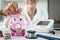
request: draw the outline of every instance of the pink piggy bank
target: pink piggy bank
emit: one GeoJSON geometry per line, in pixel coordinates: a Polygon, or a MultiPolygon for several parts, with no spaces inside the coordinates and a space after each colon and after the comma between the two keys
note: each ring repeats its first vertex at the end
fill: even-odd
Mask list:
{"type": "Polygon", "coordinates": [[[10,31],[11,35],[12,36],[18,36],[16,35],[20,36],[24,36],[25,34],[26,26],[28,25],[28,21],[26,16],[22,14],[13,14],[9,16],[8,23],[7,25],[10,30],[11,28],[11,33],[10,31]],[[18,34],[16,32],[17,29],[22,29],[22,32],[18,34]]]}

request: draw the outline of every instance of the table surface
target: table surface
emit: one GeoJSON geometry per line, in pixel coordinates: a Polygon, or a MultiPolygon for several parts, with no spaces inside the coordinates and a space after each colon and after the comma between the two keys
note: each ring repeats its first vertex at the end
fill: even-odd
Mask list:
{"type": "MultiPolygon", "coordinates": [[[[32,39],[28,39],[24,37],[13,37],[10,39],[8,40],[47,40],[42,38],[32,39]]],[[[0,38],[0,40],[4,40],[4,38],[0,38]]]]}
{"type": "MultiPolygon", "coordinates": [[[[48,39],[40,38],[40,37],[36,39],[27,39],[24,37],[13,37],[9,40],[46,40],[48,39]]],[[[48,33],[41,33],[37,32],[37,33],[49,36],[53,37],[60,38],[60,31],[56,31],[55,29],[55,33],[57,33],[55,35],[48,33]]],[[[1,39],[0,37],[0,40],[4,40],[3,36],[1,39]]],[[[0,27],[2,26],[1,24],[0,27]]],[[[5,28],[4,30],[6,30],[5,28]]],[[[33,26],[33,25],[32,24],[32,26],[33,26]]],[[[1,29],[2,29],[2,28],[1,27],[1,29]]],[[[31,29],[32,29],[32,28],[31,27],[31,29]]]]}
{"type": "MultiPolygon", "coordinates": [[[[8,40],[46,40],[48,39],[40,38],[40,37],[36,39],[28,39],[24,37],[20,37],[16,36],[17,37],[13,37],[10,39],[8,40]]],[[[59,36],[60,32],[60,31],[54,31],[57,33],[55,35],[48,33],[40,33],[38,34],[43,34],[44,35],[53,37],[60,38],[60,34],[59,36]]],[[[4,40],[4,37],[3,37],[1,38],[0,39],[0,40],[4,40]]]]}
{"type": "MultiPolygon", "coordinates": [[[[40,37],[36,39],[28,39],[24,37],[18,36],[14,37],[10,37],[12,38],[8,40],[46,40],[48,39],[40,38],[40,37]]],[[[60,32],[58,33],[55,34],[55,35],[47,33],[38,33],[41,34],[45,35],[48,36],[46,35],[53,37],[60,38],[60,37],[59,33],[60,34],[60,32]]],[[[0,40],[4,40],[4,37],[1,37],[0,40]]]]}

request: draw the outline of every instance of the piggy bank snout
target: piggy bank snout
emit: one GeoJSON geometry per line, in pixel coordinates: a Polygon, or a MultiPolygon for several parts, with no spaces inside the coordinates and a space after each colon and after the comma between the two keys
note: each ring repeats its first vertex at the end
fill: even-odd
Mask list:
{"type": "Polygon", "coordinates": [[[21,28],[21,24],[19,23],[15,23],[14,26],[15,30],[17,28],[21,28]]]}

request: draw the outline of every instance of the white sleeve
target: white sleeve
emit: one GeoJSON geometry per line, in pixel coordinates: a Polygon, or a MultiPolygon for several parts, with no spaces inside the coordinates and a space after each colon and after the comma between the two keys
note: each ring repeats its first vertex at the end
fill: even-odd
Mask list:
{"type": "Polygon", "coordinates": [[[43,10],[42,14],[43,13],[42,19],[44,20],[48,20],[48,11],[46,10],[47,11],[43,10]]]}
{"type": "Polygon", "coordinates": [[[4,22],[3,24],[6,28],[8,24],[8,21],[9,17],[8,17],[4,19],[4,22]]]}
{"type": "Polygon", "coordinates": [[[6,17],[4,20],[3,26],[6,27],[6,23],[7,19],[6,17]]]}

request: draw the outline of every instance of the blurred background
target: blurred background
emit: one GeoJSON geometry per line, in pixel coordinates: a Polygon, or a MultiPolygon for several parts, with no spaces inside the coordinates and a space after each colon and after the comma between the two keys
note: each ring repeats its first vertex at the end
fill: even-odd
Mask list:
{"type": "MultiPolygon", "coordinates": [[[[57,29],[58,28],[60,30],[60,0],[39,0],[37,7],[41,7],[41,9],[43,9],[43,10],[47,10],[48,14],[49,14],[49,19],[54,19],[55,22],[55,25],[56,27],[55,28],[57,29]]],[[[16,1],[19,4],[19,7],[22,7],[24,9],[25,4],[23,3],[23,0],[0,0],[0,26],[1,26],[5,18],[7,17],[5,15],[3,15],[3,11],[5,7],[9,2],[16,1]]],[[[1,28],[1,27],[0,28],[1,28]]]]}
{"type": "MultiPolygon", "coordinates": [[[[41,7],[41,9],[46,10],[47,10],[47,11],[49,15],[49,19],[54,19],[56,21],[54,22],[60,24],[60,0],[39,0],[38,5],[38,7],[41,7]]],[[[7,4],[10,2],[15,1],[19,4],[20,7],[24,8],[25,4],[24,5],[23,0],[0,0],[0,21],[3,21],[4,17],[5,18],[3,14],[2,13],[2,12],[7,4]]]]}

